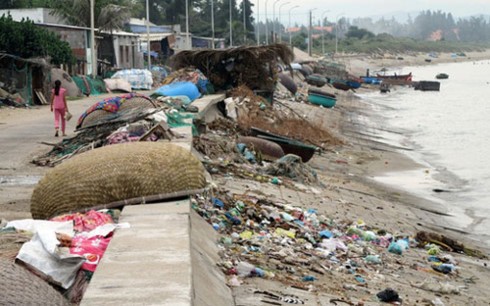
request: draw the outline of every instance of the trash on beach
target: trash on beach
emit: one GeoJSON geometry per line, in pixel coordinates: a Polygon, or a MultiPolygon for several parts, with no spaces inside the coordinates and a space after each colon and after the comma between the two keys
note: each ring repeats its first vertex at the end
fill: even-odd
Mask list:
{"type": "Polygon", "coordinates": [[[396,291],[391,288],[388,288],[384,290],[377,293],[376,295],[380,301],[387,303],[395,302],[399,302],[401,301],[399,295],[396,291]]]}
{"type": "Polygon", "coordinates": [[[476,258],[485,259],[489,257],[478,250],[466,247],[464,244],[442,234],[434,233],[423,231],[419,231],[415,237],[418,242],[420,247],[424,247],[426,244],[430,243],[435,244],[441,247],[450,252],[463,253],[469,256],[478,257],[476,258]]]}
{"type": "Polygon", "coordinates": [[[459,294],[461,290],[461,288],[465,288],[465,286],[457,286],[450,284],[447,282],[444,283],[437,280],[430,279],[426,279],[420,283],[411,283],[411,286],[425,290],[442,294],[459,294]]]}

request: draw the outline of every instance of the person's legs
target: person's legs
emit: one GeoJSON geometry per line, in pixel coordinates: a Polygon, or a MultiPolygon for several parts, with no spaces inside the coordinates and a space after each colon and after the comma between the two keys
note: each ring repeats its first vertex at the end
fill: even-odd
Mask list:
{"type": "Polygon", "coordinates": [[[62,135],[65,136],[66,136],[65,129],[66,127],[65,112],[66,114],[65,109],[60,109],[59,112],[60,110],[61,123],[61,127],[62,135]]]}
{"type": "Polygon", "coordinates": [[[54,109],[54,114],[55,126],[56,134],[55,132],[55,137],[58,137],[59,126],[60,116],[60,110],[58,109],[54,109]]]}

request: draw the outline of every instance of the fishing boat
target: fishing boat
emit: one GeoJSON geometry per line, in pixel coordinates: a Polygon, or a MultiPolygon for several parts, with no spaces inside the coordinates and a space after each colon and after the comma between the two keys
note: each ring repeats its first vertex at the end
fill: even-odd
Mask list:
{"type": "Polygon", "coordinates": [[[439,91],[440,89],[440,82],[434,81],[420,81],[416,83],[414,87],[415,90],[428,91],[439,91]]]}
{"type": "Polygon", "coordinates": [[[361,82],[356,80],[347,80],[346,83],[348,85],[353,89],[357,89],[361,87],[361,82]]]}
{"type": "Polygon", "coordinates": [[[342,79],[331,79],[330,82],[334,88],[345,91],[350,90],[354,90],[360,87],[361,85],[361,83],[355,80],[347,79],[348,80],[342,79]]]}
{"type": "Polygon", "coordinates": [[[328,96],[333,98],[336,99],[336,95],[334,94],[332,94],[322,90],[313,88],[310,88],[308,91],[308,93],[312,93],[320,95],[328,96]]]}
{"type": "Polygon", "coordinates": [[[336,96],[325,92],[319,91],[311,91],[311,89],[308,93],[308,101],[313,104],[318,105],[320,105],[324,107],[331,108],[335,106],[336,104],[336,96]]]}
{"type": "Polygon", "coordinates": [[[396,74],[396,73],[392,75],[380,74],[378,72],[377,77],[377,78],[382,79],[393,79],[411,81],[412,79],[412,74],[411,72],[408,74],[399,74],[401,75],[396,74]]]}
{"type": "Polygon", "coordinates": [[[448,79],[449,77],[449,75],[445,73],[440,73],[436,75],[436,79],[448,79]]]}
{"type": "Polygon", "coordinates": [[[363,76],[362,75],[361,79],[363,83],[368,84],[379,84],[381,83],[381,79],[375,77],[363,76]]]}
{"type": "Polygon", "coordinates": [[[306,144],[300,141],[294,139],[269,132],[252,126],[250,132],[252,136],[253,136],[271,141],[277,143],[283,150],[285,154],[293,154],[299,156],[303,162],[308,162],[312,158],[318,147],[311,145],[306,144]]]}
{"type": "Polygon", "coordinates": [[[353,88],[344,82],[340,81],[333,81],[332,84],[333,87],[340,90],[347,91],[353,88]]]}
{"type": "Polygon", "coordinates": [[[322,87],[323,86],[328,82],[327,78],[324,77],[318,74],[310,74],[312,75],[308,75],[305,79],[308,84],[313,85],[318,87],[322,87]]]}

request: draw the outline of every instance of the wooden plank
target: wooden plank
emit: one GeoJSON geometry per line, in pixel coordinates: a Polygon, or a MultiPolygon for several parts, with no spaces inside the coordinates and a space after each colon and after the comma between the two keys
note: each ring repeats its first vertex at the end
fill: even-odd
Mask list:
{"type": "Polygon", "coordinates": [[[45,105],[49,104],[43,94],[41,90],[39,89],[34,89],[34,91],[37,96],[43,105],[45,105]]]}

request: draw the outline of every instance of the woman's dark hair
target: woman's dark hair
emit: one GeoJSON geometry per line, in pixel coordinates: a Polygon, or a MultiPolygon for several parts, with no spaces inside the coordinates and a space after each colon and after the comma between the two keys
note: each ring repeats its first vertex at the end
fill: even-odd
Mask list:
{"type": "Polygon", "coordinates": [[[61,85],[61,81],[60,80],[56,80],[55,83],[55,95],[58,96],[59,94],[60,89],[61,85]]]}

